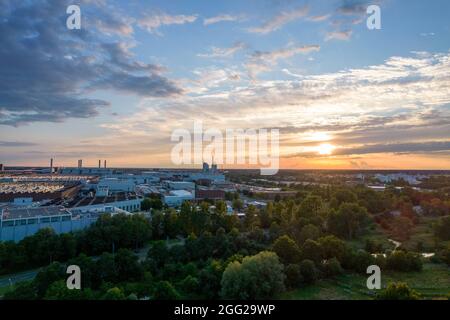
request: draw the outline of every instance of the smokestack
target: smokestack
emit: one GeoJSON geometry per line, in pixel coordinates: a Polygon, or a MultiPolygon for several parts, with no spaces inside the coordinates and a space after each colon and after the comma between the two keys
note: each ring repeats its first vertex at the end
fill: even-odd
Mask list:
{"type": "Polygon", "coordinates": [[[99,160],[98,164],[98,168],[101,168],[101,160],[99,160]]]}
{"type": "Polygon", "coordinates": [[[50,161],[50,174],[54,173],[53,172],[53,158],[51,158],[50,161]]]}
{"type": "Polygon", "coordinates": [[[107,162],[108,161],[104,160],[104,167],[106,170],[107,166],[107,162]]]}

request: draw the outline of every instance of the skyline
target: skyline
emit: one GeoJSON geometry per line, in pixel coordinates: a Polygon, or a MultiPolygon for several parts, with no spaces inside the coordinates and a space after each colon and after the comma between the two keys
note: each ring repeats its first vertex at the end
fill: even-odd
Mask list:
{"type": "Polygon", "coordinates": [[[37,1],[21,3],[6,0],[0,4],[0,35],[3,40],[0,56],[0,162],[8,166],[47,166],[50,157],[55,159],[55,166],[76,166],[78,159],[91,159],[94,167],[98,159],[107,159],[109,167],[177,167],[170,162],[171,134],[175,129],[190,129],[194,120],[202,120],[207,127],[220,129],[273,128],[280,130],[280,169],[450,169],[450,24],[444,14],[450,10],[450,2],[442,0],[401,2],[392,0],[376,1],[222,1],[211,5],[209,1],[132,2],[84,0],[80,4],[82,19],[81,30],[68,30],[65,25],[67,1],[37,1]],[[368,4],[378,4],[381,8],[382,30],[369,30],[366,26],[368,4]]]}

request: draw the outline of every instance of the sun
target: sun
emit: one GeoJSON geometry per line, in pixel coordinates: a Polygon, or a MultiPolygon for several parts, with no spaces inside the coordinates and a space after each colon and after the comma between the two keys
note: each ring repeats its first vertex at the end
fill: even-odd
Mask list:
{"type": "Polygon", "coordinates": [[[336,147],[330,144],[326,143],[322,144],[320,144],[316,149],[318,153],[318,154],[323,155],[331,155],[334,150],[336,147]]]}

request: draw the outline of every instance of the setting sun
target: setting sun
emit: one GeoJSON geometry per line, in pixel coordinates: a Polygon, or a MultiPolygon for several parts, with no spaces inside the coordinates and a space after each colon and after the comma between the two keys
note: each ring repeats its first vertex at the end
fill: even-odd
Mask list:
{"type": "Polygon", "coordinates": [[[326,143],[318,146],[316,150],[321,155],[331,155],[333,151],[336,147],[330,144],[326,143]]]}

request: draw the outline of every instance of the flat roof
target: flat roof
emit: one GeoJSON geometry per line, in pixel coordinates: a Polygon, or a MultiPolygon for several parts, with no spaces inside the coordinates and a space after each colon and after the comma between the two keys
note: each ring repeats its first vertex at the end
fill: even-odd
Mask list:
{"type": "Polygon", "coordinates": [[[69,211],[62,207],[53,206],[55,207],[43,207],[31,208],[9,209],[4,209],[2,216],[2,220],[11,220],[18,219],[31,218],[45,216],[47,216],[72,215],[69,211]]]}

